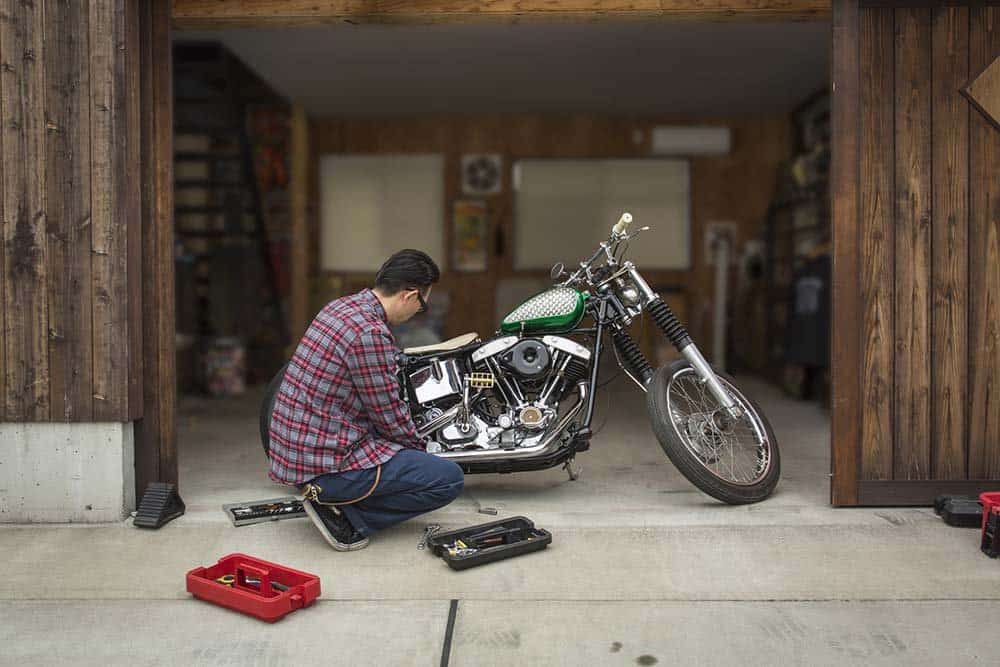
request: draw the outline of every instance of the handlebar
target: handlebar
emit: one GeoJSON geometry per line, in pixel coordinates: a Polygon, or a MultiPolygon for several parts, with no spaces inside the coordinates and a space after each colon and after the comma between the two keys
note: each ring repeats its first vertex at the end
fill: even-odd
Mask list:
{"type": "Polygon", "coordinates": [[[628,212],[624,212],[619,220],[612,228],[613,235],[618,236],[625,232],[630,224],[632,223],[633,219],[632,215],[628,212]]]}

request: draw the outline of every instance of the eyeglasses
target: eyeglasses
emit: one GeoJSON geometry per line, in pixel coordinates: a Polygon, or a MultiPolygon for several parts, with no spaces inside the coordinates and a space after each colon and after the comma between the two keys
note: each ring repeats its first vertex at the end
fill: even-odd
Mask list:
{"type": "Polygon", "coordinates": [[[420,305],[420,307],[417,313],[420,314],[427,312],[428,306],[425,300],[418,289],[416,291],[417,295],[420,305]]]}

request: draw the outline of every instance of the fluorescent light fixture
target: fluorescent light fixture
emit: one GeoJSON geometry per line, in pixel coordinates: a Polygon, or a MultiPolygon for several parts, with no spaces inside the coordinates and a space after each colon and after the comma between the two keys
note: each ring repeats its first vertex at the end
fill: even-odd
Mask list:
{"type": "Polygon", "coordinates": [[[724,155],[729,153],[731,145],[731,135],[729,127],[705,126],[655,126],[652,131],[651,152],[655,155],[724,155]]]}

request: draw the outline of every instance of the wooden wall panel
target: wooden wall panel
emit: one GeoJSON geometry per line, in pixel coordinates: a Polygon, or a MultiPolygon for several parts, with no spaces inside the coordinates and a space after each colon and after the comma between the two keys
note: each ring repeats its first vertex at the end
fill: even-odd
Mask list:
{"type": "Polygon", "coordinates": [[[142,228],[143,224],[141,201],[142,175],[140,167],[141,161],[141,76],[139,3],[132,0],[124,2],[124,65],[125,145],[120,157],[125,161],[121,164],[122,216],[118,219],[125,227],[126,254],[123,287],[127,294],[126,314],[127,356],[127,420],[134,421],[142,417],[144,408],[143,369],[144,365],[143,332],[142,228]]]}
{"type": "Polygon", "coordinates": [[[895,84],[896,98],[895,131],[896,154],[895,209],[895,320],[896,342],[894,479],[928,479],[930,474],[930,352],[931,150],[931,47],[930,10],[925,8],[901,8],[896,10],[895,53],[895,84]]]}
{"type": "MultiPolygon", "coordinates": [[[[726,118],[657,117],[632,118],[566,114],[431,117],[315,119],[310,125],[313,175],[320,155],[327,153],[405,153],[438,152],[445,154],[445,242],[451,248],[451,201],[461,198],[460,159],[466,153],[500,153],[503,157],[503,192],[486,198],[491,222],[489,270],[481,273],[444,273],[441,286],[452,294],[451,314],[446,331],[449,336],[476,328],[482,336],[496,329],[493,295],[497,279],[523,276],[547,277],[547,271],[514,272],[511,251],[514,228],[514,198],[508,179],[514,159],[531,157],[602,158],[649,157],[650,127],[660,123],[729,125],[733,133],[733,150],[728,156],[701,156],[691,159],[692,197],[692,267],[690,271],[645,271],[652,285],[685,285],[690,306],[688,326],[695,338],[708,345],[713,273],[703,253],[704,224],[714,220],[735,221],[738,226],[737,245],[761,233],[764,216],[773,191],[779,164],[791,155],[791,119],[781,116],[726,118]],[[505,246],[506,251],[496,254],[497,246],[505,246]]],[[[318,190],[313,178],[310,197],[315,214],[310,223],[310,247],[318,247],[318,190]]],[[[320,276],[315,252],[310,258],[311,275],[320,277],[321,284],[333,276],[320,276]]],[[[369,277],[355,276],[349,279],[364,284],[369,277]]],[[[656,221],[647,221],[655,231],[656,221]]],[[[313,311],[322,304],[311,303],[313,311]]]]}
{"type": "Polygon", "coordinates": [[[137,50],[134,6],[125,0],[95,0],[87,2],[0,0],[0,151],[2,155],[2,223],[0,227],[0,417],[7,421],[128,421],[141,414],[141,357],[133,349],[138,343],[139,286],[138,145],[138,90],[135,70],[127,67],[137,50]]]}
{"type": "Polygon", "coordinates": [[[969,106],[959,87],[968,77],[969,44],[968,39],[969,14],[967,7],[940,7],[932,10],[932,137],[931,164],[933,172],[932,213],[932,312],[930,368],[932,372],[931,417],[932,479],[965,479],[966,473],[967,337],[968,217],[969,106]]]}
{"type": "Polygon", "coordinates": [[[50,418],[49,402],[47,273],[54,268],[49,265],[46,236],[45,165],[46,152],[44,14],[42,2],[30,3],[14,0],[6,0],[0,7],[0,43],[2,115],[3,223],[4,248],[3,267],[5,326],[4,336],[6,375],[4,381],[5,419],[12,421],[42,421],[50,418]]]}
{"type": "Polygon", "coordinates": [[[124,20],[124,0],[91,0],[90,5],[91,90],[93,105],[91,120],[92,162],[94,185],[92,196],[93,369],[93,418],[97,421],[111,421],[127,415],[128,332],[126,279],[127,273],[126,255],[127,249],[121,180],[124,176],[126,131],[125,114],[125,72],[122,43],[125,37],[124,20]]]}
{"type": "MultiPolygon", "coordinates": [[[[858,206],[862,213],[861,228],[864,369],[861,378],[861,477],[854,502],[862,504],[929,504],[938,493],[973,493],[1000,485],[1000,287],[1000,132],[961,93],[971,80],[1000,54],[1000,9],[979,3],[929,3],[913,1],[908,8],[904,3],[867,2],[861,11],[862,111],[858,206]],[[890,323],[881,314],[886,300],[893,303],[890,323]],[[891,411],[883,406],[886,389],[893,393],[891,411]],[[894,201],[892,212],[879,209],[886,197],[894,201]],[[893,456],[887,456],[883,447],[891,437],[893,456]]],[[[841,443],[835,438],[835,459],[841,443]]]]}
{"type": "MultiPolygon", "coordinates": [[[[970,385],[968,474],[971,479],[1000,479],[1000,176],[1000,131],[974,108],[970,115],[969,275],[970,339],[969,381],[970,385]]],[[[975,76],[1000,55],[1000,7],[974,6],[970,11],[969,41],[970,45],[969,69],[970,77],[975,76]]]]}
{"type": "Polygon", "coordinates": [[[895,263],[894,206],[894,66],[893,9],[873,9],[861,14],[860,134],[861,165],[860,170],[860,224],[863,231],[860,247],[861,291],[862,390],[860,401],[861,435],[861,478],[867,480],[892,479],[894,443],[894,295],[893,282],[885,277],[893,275],[895,263]]]}
{"type": "Polygon", "coordinates": [[[46,8],[45,43],[47,149],[45,159],[47,213],[48,263],[57,270],[48,271],[49,353],[51,417],[55,420],[88,420],[92,417],[91,280],[90,148],[90,119],[88,30],[89,20],[87,3],[50,3],[46,8]]]}

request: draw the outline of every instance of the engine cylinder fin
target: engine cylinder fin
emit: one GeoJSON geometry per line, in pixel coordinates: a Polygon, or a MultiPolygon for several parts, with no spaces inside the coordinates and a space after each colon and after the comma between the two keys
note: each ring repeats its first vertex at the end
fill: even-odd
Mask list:
{"type": "Polygon", "coordinates": [[[612,334],[613,342],[628,370],[645,384],[653,377],[653,370],[640,349],[628,332],[620,329],[612,334]]]}

